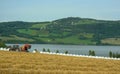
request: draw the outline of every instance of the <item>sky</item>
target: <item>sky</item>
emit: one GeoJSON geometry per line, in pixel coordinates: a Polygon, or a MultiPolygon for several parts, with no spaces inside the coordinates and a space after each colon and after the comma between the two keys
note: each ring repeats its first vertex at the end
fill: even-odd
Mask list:
{"type": "Polygon", "coordinates": [[[35,22],[50,21],[63,18],[69,17],[73,17],[90,18],[102,20],[120,20],[120,0],[0,0],[0,22],[13,21],[22,21],[35,22]]]}

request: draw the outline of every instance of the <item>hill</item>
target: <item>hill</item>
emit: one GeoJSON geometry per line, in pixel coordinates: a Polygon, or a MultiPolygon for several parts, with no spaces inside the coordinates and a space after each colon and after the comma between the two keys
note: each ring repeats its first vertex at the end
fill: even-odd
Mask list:
{"type": "Polygon", "coordinates": [[[120,45],[120,21],[111,21],[99,20],[86,18],[72,17],[67,17],[69,18],[64,18],[56,20],[49,22],[23,22],[19,21],[11,22],[1,22],[0,25],[0,38],[3,42],[10,43],[44,43],[61,44],[72,44],[89,45],[120,45]]]}
{"type": "Polygon", "coordinates": [[[96,59],[89,58],[75,57],[63,56],[53,55],[49,55],[37,53],[33,53],[17,52],[10,52],[0,51],[0,73],[3,74],[20,74],[18,73],[23,74],[119,74],[120,63],[119,60],[112,60],[96,59]]]}

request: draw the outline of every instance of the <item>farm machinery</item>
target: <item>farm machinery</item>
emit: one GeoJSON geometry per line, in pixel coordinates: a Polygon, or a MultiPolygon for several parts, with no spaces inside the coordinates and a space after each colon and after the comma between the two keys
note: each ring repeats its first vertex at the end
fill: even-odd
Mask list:
{"type": "Polygon", "coordinates": [[[27,50],[31,48],[31,45],[29,44],[24,44],[23,46],[19,47],[19,45],[14,45],[11,47],[10,47],[9,51],[13,51],[24,52],[30,52],[27,50]]]}

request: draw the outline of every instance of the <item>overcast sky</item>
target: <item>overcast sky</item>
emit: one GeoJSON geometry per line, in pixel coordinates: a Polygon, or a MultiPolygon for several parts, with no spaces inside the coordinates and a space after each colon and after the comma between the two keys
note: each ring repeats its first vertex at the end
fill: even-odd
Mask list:
{"type": "Polygon", "coordinates": [[[0,22],[5,21],[35,21],[41,22],[39,21],[51,21],[57,19],[68,17],[73,17],[90,18],[106,20],[120,20],[120,0],[0,0],[0,22]]]}

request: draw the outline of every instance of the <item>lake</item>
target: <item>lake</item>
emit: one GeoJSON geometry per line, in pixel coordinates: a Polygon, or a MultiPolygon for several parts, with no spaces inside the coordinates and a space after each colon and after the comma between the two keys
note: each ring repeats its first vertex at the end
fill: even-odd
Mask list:
{"type": "MultiPolygon", "coordinates": [[[[50,49],[51,52],[56,52],[57,49],[59,52],[60,53],[65,53],[63,52],[68,51],[69,54],[73,54],[84,55],[88,55],[89,54],[89,50],[94,50],[97,57],[98,56],[103,56],[108,57],[109,55],[109,51],[111,51],[115,53],[117,52],[120,53],[120,46],[90,46],[76,45],[64,45],[50,44],[31,44],[32,46],[30,50],[28,51],[32,52],[35,48],[36,49],[40,51],[42,51],[44,47],[47,51],[47,49],[50,49]]],[[[8,45],[12,45],[11,46],[15,44],[7,44],[6,45],[10,46],[8,45]]],[[[19,44],[19,46],[22,46],[24,44],[19,44]]]]}

